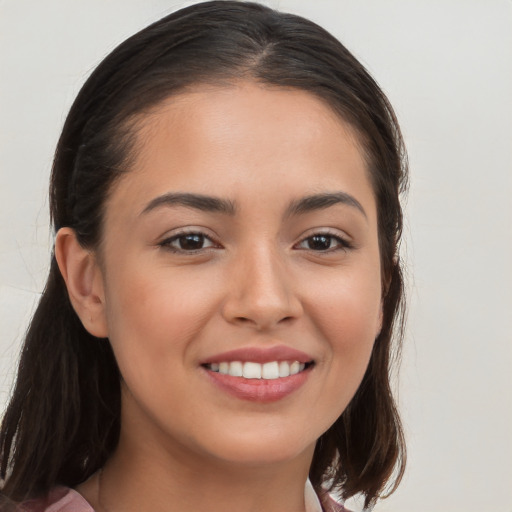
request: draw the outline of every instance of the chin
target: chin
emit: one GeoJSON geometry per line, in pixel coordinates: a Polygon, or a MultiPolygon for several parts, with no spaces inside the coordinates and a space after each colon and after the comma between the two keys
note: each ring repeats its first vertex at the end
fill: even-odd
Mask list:
{"type": "Polygon", "coordinates": [[[312,457],[317,439],[307,440],[301,435],[289,432],[282,428],[267,432],[256,431],[250,432],[231,432],[226,436],[222,435],[212,442],[209,447],[203,446],[212,455],[217,459],[233,464],[251,466],[257,466],[273,464],[286,463],[305,456],[312,457]]]}

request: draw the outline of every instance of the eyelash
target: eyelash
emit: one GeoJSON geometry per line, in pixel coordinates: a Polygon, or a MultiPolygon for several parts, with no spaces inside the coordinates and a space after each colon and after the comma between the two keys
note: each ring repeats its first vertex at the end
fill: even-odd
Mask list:
{"type": "Polygon", "coordinates": [[[311,234],[303,239],[297,244],[294,247],[305,243],[315,238],[320,238],[329,239],[330,243],[336,242],[337,246],[335,247],[329,247],[324,250],[316,250],[309,247],[304,248],[301,250],[309,250],[313,252],[323,254],[330,253],[342,250],[345,251],[353,249],[353,244],[343,237],[338,234],[333,233],[328,231],[320,231],[311,234]]]}
{"type": "MultiPolygon", "coordinates": [[[[184,231],[167,238],[158,244],[161,247],[174,253],[192,255],[205,252],[213,248],[221,248],[221,245],[214,240],[208,235],[200,231],[184,231]],[[211,244],[207,247],[202,247],[188,250],[182,247],[176,247],[171,244],[178,243],[187,237],[195,237],[200,238],[199,243],[207,241],[211,244]]],[[[299,250],[305,250],[320,254],[324,254],[336,252],[341,250],[345,251],[353,249],[353,244],[338,234],[334,234],[327,231],[318,231],[304,238],[293,247],[299,250]],[[316,250],[310,247],[300,247],[301,245],[312,241],[315,237],[320,238],[327,239],[329,243],[329,247],[325,249],[316,250]],[[330,247],[331,243],[336,243],[336,247],[330,247]]]]}
{"type": "Polygon", "coordinates": [[[172,252],[182,254],[194,254],[208,250],[212,248],[219,248],[220,244],[216,243],[210,236],[200,231],[185,231],[176,234],[164,240],[158,244],[161,247],[172,252]],[[175,247],[172,245],[175,241],[179,243],[180,239],[184,239],[187,237],[200,237],[204,241],[209,241],[212,245],[208,247],[202,247],[195,249],[188,250],[180,247],[175,247]]]}

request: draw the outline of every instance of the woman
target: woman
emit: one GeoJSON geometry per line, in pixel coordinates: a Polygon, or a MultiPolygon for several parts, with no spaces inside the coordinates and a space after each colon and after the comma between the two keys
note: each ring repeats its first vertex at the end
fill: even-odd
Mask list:
{"type": "Polygon", "coordinates": [[[367,72],[340,43],[314,23],[255,4],[226,1],[197,4],[165,17],[122,43],[99,66],[84,85],[69,113],[57,148],[50,187],[51,214],[57,236],[48,282],[26,337],[15,389],[0,433],[2,492],[6,505],[22,502],[21,509],[75,511],[243,510],[288,511],[344,510],[327,496],[334,490],[344,499],[362,492],[367,507],[401,479],[404,463],[403,434],[388,382],[393,330],[401,316],[402,282],[398,250],[402,221],[399,196],[407,180],[400,130],[388,101],[367,72]]]}

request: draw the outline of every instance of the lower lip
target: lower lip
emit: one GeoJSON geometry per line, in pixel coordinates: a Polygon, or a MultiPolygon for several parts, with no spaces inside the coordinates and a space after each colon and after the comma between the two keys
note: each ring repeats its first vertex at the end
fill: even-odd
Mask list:
{"type": "Polygon", "coordinates": [[[305,383],[309,376],[311,369],[309,368],[291,376],[274,379],[248,379],[241,377],[235,377],[204,369],[211,380],[224,391],[231,395],[243,400],[258,402],[274,402],[282,399],[296,391],[305,383]]]}

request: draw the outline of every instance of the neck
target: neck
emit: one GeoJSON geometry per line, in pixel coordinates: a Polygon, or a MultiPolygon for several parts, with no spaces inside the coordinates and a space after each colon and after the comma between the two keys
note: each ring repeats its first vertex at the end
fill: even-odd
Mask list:
{"type": "MultiPolygon", "coordinates": [[[[241,512],[305,512],[304,494],[305,486],[314,451],[314,443],[296,453],[284,449],[280,454],[278,444],[275,450],[258,450],[259,440],[244,451],[244,455],[233,449],[226,453],[215,445],[215,437],[204,443],[190,440],[185,435],[172,436],[155,422],[139,411],[131,400],[125,399],[123,403],[120,438],[115,452],[105,465],[102,472],[77,488],[98,512],[196,512],[203,509],[212,512],[236,511],[241,512]],[[213,450],[204,448],[209,445],[213,450]]],[[[248,436],[248,443],[254,442],[253,436],[248,436]]]]}
{"type": "Polygon", "coordinates": [[[126,442],[122,435],[117,449],[100,474],[78,489],[92,505],[97,512],[137,512],[149,510],[153,512],[189,512],[200,510],[215,512],[235,511],[240,512],[297,512],[305,510],[304,489],[314,447],[290,461],[267,464],[243,464],[214,460],[207,460],[203,457],[180,454],[175,450],[171,453],[156,445],[154,449],[146,443],[142,448],[126,442]]]}
{"type": "Polygon", "coordinates": [[[263,510],[270,512],[293,512],[304,511],[304,489],[308,471],[299,471],[288,464],[273,465],[269,467],[242,467],[238,465],[203,463],[201,468],[188,465],[177,464],[175,460],[164,468],[161,464],[157,467],[148,460],[139,460],[131,458],[129,462],[120,455],[112,458],[103,470],[99,492],[99,512],[125,512],[150,510],[154,512],[184,512],[202,510],[217,512],[235,510],[239,512],[259,512],[263,510]]]}

